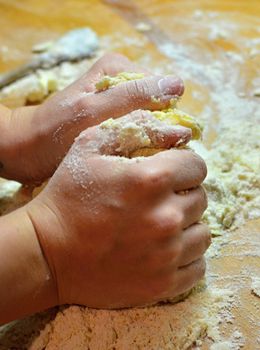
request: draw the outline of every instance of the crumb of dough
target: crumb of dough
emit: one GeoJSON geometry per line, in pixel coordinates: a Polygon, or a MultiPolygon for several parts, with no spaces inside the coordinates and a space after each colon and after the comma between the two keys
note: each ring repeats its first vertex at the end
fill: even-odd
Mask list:
{"type": "Polygon", "coordinates": [[[221,235],[226,229],[233,230],[237,228],[247,220],[260,218],[260,139],[255,135],[260,135],[260,124],[256,124],[248,122],[244,122],[242,128],[239,122],[233,122],[222,127],[218,138],[209,151],[197,147],[196,143],[191,143],[190,146],[205,159],[208,169],[208,174],[204,183],[208,196],[208,208],[204,215],[204,221],[209,224],[212,234],[216,236],[221,235]],[[243,152],[241,152],[241,144],[242,140],[246,140],[243,144],[243,152]]]}
{"type": "Polygon", "coordinates": [[[139,32],[147,32],[151,30],[152,28],[152,26],[148,23],[142,22],[138,22],[135,27],[139,32]]]}
{"type": "Polygon", "coordinates": [[[77,62],[64,62],[59,65],[49,69],[39,69],[32,73],[0,89],[0,101],[6,105],[12,107],[20,106],[24,105],[28,102],[32,103],[41,102],[47,98],[51,93],[62,90],[84,74],[87,69],[96,61],[97,57],[96,55],[95,57],[77,62]]]}
{"type": "MultiPolygon", "coordinates": [[[[107,149],[114,141],[116,138],[117,144],[116,151],[118,155],[125,157],[131,158],[139,156],[148,156],[153,154],[162,150],[161,148],[154,152],[156,146],[151,136],[147,133],[146,129],[141,121],[137,122],[135,120],[115,119],[111,118],[100,124],[100,130],[102,130],[102,144],[99,148],[107,149]]],[[[172,125],[175,125],[176,129],[184,124],[188,128],[196,128],[196,123],[195,118],[189,117],[189,124],[186,121],[188,117],[185,113],[185,120],[183,117],[183,113],[176,109],[169,112],[167,109],[166,113],[162,111],[158,117],[156,114],[152,115],[156,118],[151,118],[150,120],[146,120],[146,125],[149,125],[151,131],[161,127],[162,122],[165,130],[172,128],[172,125]]],[[[185,139],[180,138],[173,148],[178,148],[185,147],[185,139]]],[[[197,137],[197,135],[192,135],[192,137],[197,137]]],[[[148,112],[153,114],[153,112],[148,111],[148,112]]]]}
{"type": "Polygon", "coordinates": [[[213,344],[210,346],[210,350],[231,350],[233,345],[232,342],[228,341],[224,341],[222,342],[218,342],[220,343],[213,344]]]}
{"type": "Polygon", "coordinates": [[[138,124],[133,121],[128,121],[124,122],[124,120],[110,118],[102,123],[100,124],[100,128],[106,131],[106,136],[103,140],[104,144],[108,145],[110,143],[109,138],[113,136],[117,138],[118,146],[116,151],[127,158],[132,151],[143,147],[147,147],[151,146],[151,141],[149,137],[145,131],[143,126],[138,124]]]}
{"type": "MultiPolygon", "coordinates": [[[[132,150],[137,151],[136,155],[137,154],[144,156],[148,156],[149,152],[145,148],[153,148],[153,144],[148,136],[145,132],[143,126],[133,122],[128,121],[127,123],[117,119],[110,118],[99,125],[102,129],[106,129],[109,131],[117,130],[118,134],[118,144],[119,142],[118,150],[127,156],[132,153],[132,150]],[[143,151],[140,153],[141,149],[143,151]]],[[[195,140],[200,139],[202,134],[202,128],[194,118],[183,112],[175,108],[176,109],[169,109],[161,111],[152,111],[154,112],[147,111],[150,113],[158,120],[164,123],[166,127],[171,125],[182,126],[192,129],[192,139],[195,140]]]]}
{"type": "Polygon", "coordinates": [[[101,91],[106,90],[109,88],[128,81],[136,80],[144,78],[144,73],[126,72],[119,72],[115,77],[106,75],[102,77],[102,79],[98,82],[97,82],[95,86],[97,90],[97,91],[101,91]]]}
{"type": "MultiPolygon", "coordinates": [[[[195,118],[175,108],[178,99],[171,99],[170,104],[170,108],[160,111],[154,111],[150,112],[158,119],[171,125],[180,125],[192,129],[192,139],[197,140],[201,139],[203,127],[195,120],[195,118]]],[[[114,86],[122,83],[127,81],[136,80],[140,79],[144,77],[143,73],[126,72],[122,72],[113,77],[106,75],[98,82],[96,84],[96,88],[98,91],[102,91],[114,86]]],[[[161,102],[158,98],[152,96],[151,101],[155,103],[161,102]]]]}
{"type": "MultiPolygon", "coordinates": [[[[72,306],[65,308],[60,308],[54,319],[40,326],[35,326],[33,337],[26,333],[24,325],[28,319],[18,321],[10,332],[9,325],[0,328],[0,349],[5,350],[25,344],[24,348],[31,350],[70,348],[98,350],[112,348],[116,350],[135,350],[139,348],[143,350],[158,349],[185,350],[190,348],[193,344],[206,335],[216,342],[211,346],[211,350],[224,350],[233,342],[229,341],[224,341],[219,331],[218,324],[223,321],[223,313],[230,304],[228,293],[222,289],[218,291],[211,285],[210,289],[193,294],[182,302],[174,305],[168,304],[136,309],[115,311],[95,310],[77,306],[72,306]],[[20,343],[20,339],[24,339],[24,343],[20,343]]],[[[256,137],[259,133],[259,125],[243,122],[242,126],[233,122],[218,132],[218,139],[210,151],[202,149],[202,154],[206,158],[209,174],[206,180],[207,191],[209,196],[209,211],[205,218],[216,234],[222,234],[227,226],[231,229],[235,228],[247,219],[260,217],[259,208],[259,173],[259,141],[256,137]],[[227,215],[231,209],[235,212],[227,215]]],[[[234,289],[229,293],[234,297],[234,289]]],[[[252,281],[251,289],[256,287],[252,281]]],[[[199,149],[201,144],[195,141],[199,149]]],[[[220,237],[216,239],[224,239],[220,237]]]]}
{"type": "Polygon", "coordinates": [[[251,286],[251,290],[254,295],[258,297],[260,297],[260,277],[253,277],[252,279],[251,286]]]}
{"type": "Polygon", "coordinates": [[[12,207],[14,197],[17,192],[21,187],[21,184],[17,182],[13,181],[7,181],[0,178],[0,215],[4,214],[8,209],[11,205],[12,207]]]}
{"type": "MultiPolygon", "coordinates": [[[[180,99],[180,96],[177,96],[177,95],[170,99],[170,101],[169,108],[173,109],[176,108],[177,103],[180,99]]],[[[151,97],[151,102],[158,105],[159,104],[161,104],[161,102],[160,98],[154,96],[154,95],[152,96],[151,97]]]]}

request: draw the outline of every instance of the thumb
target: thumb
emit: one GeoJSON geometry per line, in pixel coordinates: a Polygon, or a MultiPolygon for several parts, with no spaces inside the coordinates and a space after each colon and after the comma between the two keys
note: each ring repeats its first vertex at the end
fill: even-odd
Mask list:
{"type": "Polygon", "coordinates": [[[123,117],[116,119],[109,119],[97,126],[92,127],[82,132],[75,140],[73,147],[77,147],[84,153],[86,157],[92,157],[96,155],[105,155],[129,157],[134,151],[144,148],[149,148],[168,149],[188,143],[191,138],[192,133],[190,129],[177,125],[172,125],[168,124],[164,121],[157,120],[149,111],[137,110],[123,117]]]}

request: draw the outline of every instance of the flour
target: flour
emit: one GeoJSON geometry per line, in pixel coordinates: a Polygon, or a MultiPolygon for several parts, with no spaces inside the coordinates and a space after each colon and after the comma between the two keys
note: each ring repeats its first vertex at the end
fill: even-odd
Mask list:
{"type": "Polygon", "coordinates": [[[159,141],[163,142],[165,136],[174,132],[178,134],[179,132],[180,138],[171,146],[176,147],[184,145],[189,141],[190,134],[181,136],[181,132],[191,128],[192,132],[191,138],[195,139],[199,138],[201,134],[201,130],[196,122],[194,118],[176,109],[166,109],[168,110],[154,112],[146,111],[139,115],[136,114],[131,117],[127,116],[115,120],[111,118],[100,124],[97,136],[101,141],[99,148],[101,154],[120,155],[125,157],[129,157],[135,151],[145,148],[156,148],[161,147],[159,141]]]}
{"type": "Polygon", "coordinates": [[[102,53],[97,50],[95,57],[90,59],[85,59],[79,62],[74,63],[66,62],[60,64],[60,65],[50,69],[43,70],[39,69],[34,73],[28,75],[5,87],[0,90],[0,98],[1,102],[11,106],[14,105],[25,105],[27,102],[34,103],[43,101],[46,97],[52,93],[63,89],[80,77],[88,70],[102,53]]]}
{"type": "MultiPolygon", "coordinates": [[[[170,350],[187,350],[199,338],[205,336],[208,331],[214,341],[220,341],[221,335],[216,329],[220,320],[214,316],[226,305],[232,306],[232,297],[230,291],[212,288],[212,290],[204,289],[199,290],[183,302],[173,305],[162,305],[145,308],[136,308],[125,310],[111,311],[90,309],[78,306],[62,307],[56,314],[54,319],[42,326],[40,334],[36,338],[29,337],[27,344],[24,337],[24,347],[30,344],[27,349],[33,350],[69,349],[92,349],[139,350],[163,349],[170,350]]],[[[12,331],[12,326],[6,329],[0,329],[0,349],[6,349],[6,345],[10,340],[7,336],[3,337],[5,333],[10,335],[12,331]]],[[[25,319],[28,324],[30,319],[25,319]]],[[[32,330],[33,332],[33,325],[31,321],[32,330]]]]}
{"type": "MultiPolygon", "coordinates": [[[[158,74],[171,74],[175,72],[187,81],[198,82],[206,89],[201,92],[196,89],[192,91],[193,98],[199,101],[201,108],[199,117],[205,124],[205,135],[212,126],[219,136],[209,150],[201,143],[196,143],[196,151],[206,159],[209,171],[206,183],[209,199],[209,208],[205,217],[216,237],[207,253],[208,267],[208,288],[193,295],[185,301],[175,305],[162,305],[149,308],[115,311],[94,310],[77,306],[65,307],[49,311],[53,318],[45,322],[38,322],[43,318],[43,314],[28,318],[0,331],[0,349],[10,349],[25,344],[24,348],[32,350],[76,349],[105,350],[103,349],[132,350],[143,349],[184,350],[196,345],[199,350],[204,341],[204,337],[211,337],[215,343],[211,345],[210,350],[236,350],[243,346],[243,336],[238,329],[224,340],[220,328],[220,324],[235,324],[237,321],[230,310],[235,304],[240,307],[239,292],[242,286],[248,291],[258,291],[257,271],[243,271],[236,275],[222,276],[212,273],[210,265],[212,257],[218,258],[224,244],[229,244],[235,247],[233,254],[242,259],[246,256],[259,257],[259,246],[249,241],[251,237],[243,237],[237,242],[232,239],[233,229],[239,226],[247,219],[259,217],[259,158],[259,102],[258,95],[259,79],[255,73],[244,85],[243,73],[247,59],[256,60],[259,53],[259,41],[249,38],[245,35],[236,36],[238,27],[233,25],[235,13],[219,14],[199,9],[174,19],[185,25],[185,30],[180,37],[182,42],[175,41],[179,36],[172,31],[172,42],[160,41],[159,48],[169,59],[160,61],[152,62],[149,47],[146,52],[147,39],[143,37],[122,37],[121,33],[102,38],[102,44],[112,50],[120,50],[122,46],[142,50],[139,61],[143,66],[148,67],[158,74]],[[203,47],[203,35],[212,47],[216,41],[225,40],[231,44],[228,55],[222,49],[213,53],[203,47]],[[216,288],[216,281],[222,281],[225,288],[216,288]],[[190,25],[192,20],[196,23],[196,27],[190,25]],[[24,327],[30,320],[30,328],[24,327]],[[248,276],[253,278],[248,284],[248,276]],[[248,98],[255,95],[254,100],[248,98]],[[192,37],[189,42],[186,37],[192,37]],[[252,243],[248,248],[247,243],[252,243]]],[[[75,79],[87,69],[86,63],[64,66],[64,72],[58,75],[58,89],[75,79]],[[67,72],[68,76],[63,79],[62,75],[67,72]]],[[[7,90],[4,98],[25,96],[33,85],[28,82],[26,86],[10,86],[9,95],[7,90]]],[[[243,17],[243,34],[256,23],[254,17],[243,17]]],[[[120,157],[120,161],[136,162],[140,160],[120,157]]],[[[173,23],[171,10],[169,11],[170,25],[173,23]]],[[[254,325],[257,320],[247,318],[254,325]]],[[[258,343],[254,349],[259,347],[260,337],[258,343]]],[[[251,297],[258,301],[257,296],[251,297]]],[[[35,90],[39,89],[36,83],[35,90]]],[[[165,22],[167,26],[167,13],[165,22]]]]}
{"type": "Polygon", "coordinates": [[[216,142],[212,145],[212,149],[208,151],[200,145],[198,148],[196,144],[191,145],[200,154],[205,158],[208,168],[208,175],[204,184],[208,194],[208,208],[204,216],[204,220],[209,224],[213,235],[217,235],[222,234],[224,229],[229,229],[233,230],[242,225],[247,219],[255,219],[260,217],[260,138],[253,135],[260,135],[260,124],[255,124],[251,122],[244,122],[242,129],[239,123],[240,122],[233,122],[228,125],[223,126],[219,132],[219,136],[216,142]],[[241,152],[241,140],[247,140],[243,145],[243,152],[241,152]]]}
{"type": "Polygon", "coordinates": [[[14,197],[17,192],[21,187],[21,184],[18,183],[14,181],[8,181],[2,180],[0,177],[0,215],[2,214],[12,205],[14,197]]]}
{"type": "Polygon", "coordinates": [[[254,295],[260,298],[260,277],[252,277],[251,290],[254,295]]]}

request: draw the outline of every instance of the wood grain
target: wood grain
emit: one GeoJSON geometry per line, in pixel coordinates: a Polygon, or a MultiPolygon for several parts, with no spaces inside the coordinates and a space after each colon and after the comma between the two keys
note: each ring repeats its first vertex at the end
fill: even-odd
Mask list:
{"type": "MultiPolygon", "coordinates": [[[[126,54],[133,59],[143,62],[141,58],[149,56],[148,66],[152,69],[157,66],[163,66],[167,72],[167,64],[176,62],[176,72],[187,75],[187,66],[183,66],[176,55],[170,57],[162,51],[162,41],[178,48],[180,44],[189,49],[188,54],[193,54],[195,61],[206,65],[214,59],[219,61],[223,66],[223,84],[228,83],[231,72],[237,75],[234,88],[235,94],[243,94],[245,103],[255,102],[257,98],[253,92],[254,88],[253,81],[259,73],[259,45],[255,39],[259,38],[259,28],[260,2],[256,0],[246,1],[216,1],[195,1],[145,0],[129,2],[115,1],[47,0],[43,2],[28,0],[22,2],[17,0],[0,0],[0,44],[0,73],[14,68],[30,59],[32,46],[41,41],[47,41],[74,27],[90,26],[100,35],[111,35],[117,43],[116,50],[126,54]],[[226,37],[217,33],[210,38],[209,33],[210,26],[217,19],[221,22],[235,23],[237,28],[226,37]],[[141,20],[152,26],[150,31],[141,33],[136,30],[135,26],[141,20]],[[226,51],[237,55],[242,59],[232,66],[225,55],[226,51]],[[141,46],[131,44],[123,39],[129,37],[144,41],[141,46]],[[204,11],[212,14],[207,23],[199,14],[204,11]]],[[[231,336],[235,330],[241,330],[245,339],[244,349],[255,350],[260,349],[259,338],[260,310],[259,299],[251,293],[251,271],[259,276],[260,266],[259,255],[253,253],[260,240],[260,220],[248,223],[231,235],[228,243],[223,247],[221,256],[210,260],[210,272],[222,277],[216,282],[223,287],[233,287],[239,301],[233,308],[234,322],[223,326],[224,336],[231,336]],[[243,288],[236,288],[240,278],[243,288]]],[[[199,116],[206,104],[210,111],[208,117],[210,121],[205,140],[209,147],[217,136],[217,127],[223,123],[226,118],[234,119],[241,118],[237,114],[219,115],[215,103],[209,93],[217,87],[211,82],[206,82],[198,75],[191,73],[190,78],[185,78],[186,92],[181,104],[191,113],[199,116]],[[200,99],[194,98],[194,91],[201,95],[200,99]]],[[[208,350],[209,344],[206,340],[203,347],[208,350]]],[[[249,119],[254,117],[248,115],[249,119]]]]}

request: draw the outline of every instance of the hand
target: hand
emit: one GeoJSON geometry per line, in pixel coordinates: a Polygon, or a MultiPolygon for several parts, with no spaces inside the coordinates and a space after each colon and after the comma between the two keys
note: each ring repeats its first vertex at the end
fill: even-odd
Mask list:
{"type": "Polygon", "coordinates": [[[48,99],[41,106],[25,107],[14,110],[6,134],[6,141],[0,150],[1,160],[4,166],[1,176],[25,183],[40,183],[52,175],[72,144],[76,136],[83,130],[91,126],[96,125],[110,117],[116,118],[138,109],[147,109],[151,110],[169,107],[169,101],[174,97],[182,95],[184,89],[182,81],[178,78],[171,76],[165,78],[161,76],[153,76],[145,71],[146,77],[139,80],[126,82],[106,91],[96,92],[95,85],[105,74],[113,76],[122,71],[144,72],[141,68],[132,63],[124,56],[117,54],[107,54],[102,58],[81,78],[61,92],[48,99]],[[159,98],[160,102],[155,102],[155,98],[159,98]]]}
{"type": "Polygon", "coordinates": [[[97,308],[117,308],[148,304],[174,297],[190,289],[205,273],[205,263],[203,255],[210,243],[210,236],[207,226],[198,222],[207,205],[206,196],[201,184],[206,175],[206,166],[201,158],[189,150],[168,150],[146,158],[130,159],[114,155],[122,155],[126,147],[133,151],[141,146],[143,138],[150,138],[150,147],[161,148],[172,148],[180,139],[185,144],[191,136],[189,129],[172,126],[165,128],[165,124],[154,119],[149,112],[136,111],[118,120],[118,126],[112,129],[99,126],[93,127],[81,133],[45,189],[29,204],[27,209],[36,229],[41,246],[57,285],[57,298],[60,303],[75,303],[97,308]],[[126,145],[121,137],[128,129],[128,125],[137,130],[134,145],[126,145]],[[182,192],[188,190],[186,194],[182,192]]]}

